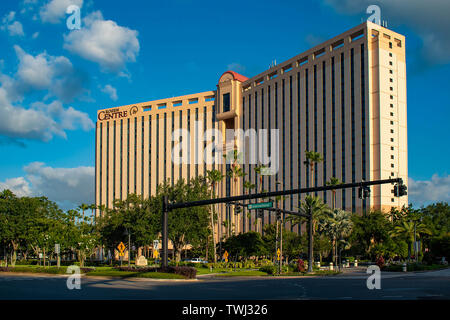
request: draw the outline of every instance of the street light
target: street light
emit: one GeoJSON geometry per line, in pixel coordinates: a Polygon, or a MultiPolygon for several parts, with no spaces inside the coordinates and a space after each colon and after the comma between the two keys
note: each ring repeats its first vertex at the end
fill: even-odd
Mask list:
{"type": "Polygon", "coordinates": [[[128,231],[128,228],[125,227],[125,231],[123,235],[128,236],[128,267],[130,267],[131,253],[131,245],[130,247],[131,241],[131,232],[128,231]]]}

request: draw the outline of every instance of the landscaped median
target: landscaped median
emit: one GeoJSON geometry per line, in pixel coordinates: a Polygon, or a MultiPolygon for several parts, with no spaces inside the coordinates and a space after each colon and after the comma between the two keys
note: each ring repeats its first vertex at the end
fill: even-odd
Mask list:
{"type": "MultiPolygon", "coordinates": [[[[276,267],[272,268],[274,272],[273,274],[269,268],[251,269],[235,268],[219,268],[211,269],[182,266],[177,267],[171,266],[165,269],[154,267],[103,267],[86,267],[80,268],[81,273],[87,276],[116,277],[123,278],[129,278],[133,277],[140,278],[163,279],[196,279],[196,275],[206,275],[210,274],[219,277],[244,277],[267,276],[278,276],[276,267]]],[[[46,267],[30,265],[17,265],[14,267],[0,267],[0,272],[29,273],[38,274],[67,274],[67,266],[55,267],[46,267]]],[[[302,272],[283,272],[280,276],[324,276],[335,275],[340,272],[332,271],[315,270],[315,272],[310,274],[302,272]]]]}
{"type": "MultiPolygon", "coordinates": [[[[448,265],[436,264],[431,264],[431,265],[420,263],[406,263],[406,268],[408,272],[421,271],[428,271],[444,269],[449,267],[448,265]]],[[[391,263],[393,264],[386,265],[381,268],[382,271],[399,272],[403,272],[403,263],[391,263]]]]}
{"type": "MultiPolygon", "coordinates": [[[[125,278],[132,277],[162,279],[195,279],[197,271],[195,268],[189,267],[169,267],[165,268],[147,267],[94,267],[84,267],[79,270],[87,276],[96,276],[119,277],[125,278]]],[[[53,274],[67,274],[67,266],[55,267],[44,267],[27,265],[22,266],[20,265],[13,267],[0,267],[0,272],[30,273],[53,274]]]]}

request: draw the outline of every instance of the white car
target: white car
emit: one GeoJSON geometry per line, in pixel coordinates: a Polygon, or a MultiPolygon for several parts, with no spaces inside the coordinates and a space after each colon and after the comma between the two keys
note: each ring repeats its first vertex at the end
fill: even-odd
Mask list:
{"type": "Polygon", "coordinates": [[[200,258],[195,258],[188,260],[188,262],[195,263],[207,263],[207,261],[205,261],[200,258]]]}

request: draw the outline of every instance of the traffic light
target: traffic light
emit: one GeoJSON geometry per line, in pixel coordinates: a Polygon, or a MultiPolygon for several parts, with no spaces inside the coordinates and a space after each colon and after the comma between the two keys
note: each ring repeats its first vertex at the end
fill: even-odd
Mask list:
{"type": "Polygon", "coordinates": [[[407,195],[407,186],[402,184],[400,185],[399,186],[399,196],[403,196],[407,195]]]}
{"type": "Polygon", "coordinates": [[[280,211],[276,211],[276,218],[277,220],[281,220],[281,212],[280,211]]]}
{"type": "Polygon", "coordinates": [[[363,194],[363,198],[366,199],[364,198],[369,198],[370,196],[370,192],[371,192],[369,187],[364,187],[363,194]]]}
{"type": "Polygon", "coordinates": [[[358,190],[358,195],[359,199],[364,199],[370,197],[370,188],[366,186],[362,187],[359,187],[358,190]]]}
{"type": "Polygon", "coordinates": [[[262,218],[263,216],[263,210],[259,209],[257,209],[257,216],[258,218],[262,218]]]}
{"type": "Polygon", "coordinates": [[[394,188],[394,196],[399,197],[407,195],[407,186],[402,184],[398,185],[395,185],[394,188]]]}

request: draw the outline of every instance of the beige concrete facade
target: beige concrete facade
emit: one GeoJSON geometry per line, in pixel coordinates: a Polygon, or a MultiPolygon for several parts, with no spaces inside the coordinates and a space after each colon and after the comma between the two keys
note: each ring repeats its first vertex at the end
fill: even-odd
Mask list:
{"type": "MultiPolygon", "coordinates": [[[[218,169],[225,173],[226,165],[217,163],[222,154],[234,149],[235,140],[226,139],[226,129],[256,129],[279,129],[278,171],[273,176],[263,176],[263,189],[270,191],[310,186],[309,175],[303,163],[306,150],[320,152],[326,160],[315,167],[314,185],[321,186],[333,176],[345,182],[401,177],[407,185],[407,131],[405,37],[373,23],[366,22],[350,30],[251,78],[247,78],[229,70],[220,77],[216,90],[202,93],[99,110],[96,131],[96,204],[111,207],[114,198],[124,198],[129,193],[141,194],[147,197],[155,192],[156,185],[168,178],[172,181],[204,174],[206,170],[218,169]],[[189,164],[173,164],[171,152],[178,139],[171,134],[179,128],[188,129],[191,133],[187,146],[191,153],[182,155],[190,159],[189,164]],[[222,134],[225,140],[216,142],[215,164],[204,163],[201,158],[205,151],[211,153],[208,145],[212,140],[203,138],[205,131],[216,127],[222,134]]],[[[337,207],[355,211],[374,209],[389,210],[392,206],[399,207],[408,203],[407,197],[395,198],[391,192],[392,184],[372,188],[371,197],[363,202],[359,199],[357,190],[337,191],[337,207]]],[[[247,136],[243,145],[236,143],[237,148],[244,153],[243,169],[247,175],[235,186],[228,178],[219,186],[219,195],[243,194],[243,180],[259,183],[253,169],[257,164],[250,164],[248,150],[251,143],[247,136]]],[[[220,220],[232,220],[239,231],[255,230],[255,213],[245,213],[235,217],[222,206],[220,210],[220,220]]],[[[296,195],[282,201],[282,208],[296,210],[300,197],[296,195]]],[[[331,192],[320,192],[319,196],[331,204],[331,192]]],[[[275,217],[266,213],[262,224],[272,223],[275,217]]],[[[276,142],[267,139],[268,148],[276,142]]]]}

